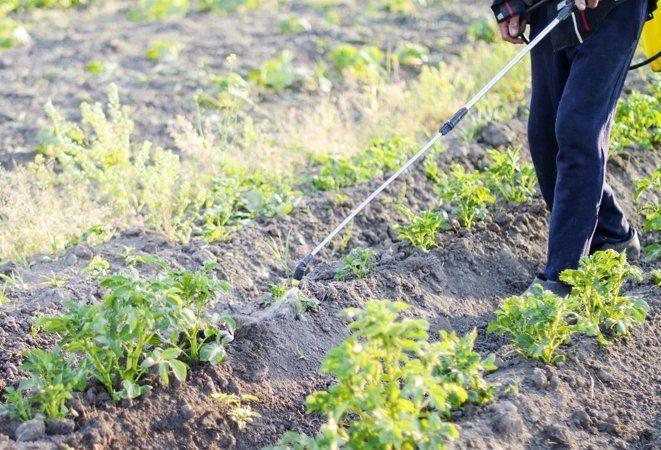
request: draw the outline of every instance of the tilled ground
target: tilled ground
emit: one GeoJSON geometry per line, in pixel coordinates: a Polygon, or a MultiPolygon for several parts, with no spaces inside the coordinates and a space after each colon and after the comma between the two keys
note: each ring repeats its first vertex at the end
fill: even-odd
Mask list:
{"type": "MultiPolygon", "coordinates": [[[[263,221],[240,231],[230,243],[175,245],[150,232],[131,230],[101,247],[76,246],[55,259],[37,255],[29,268],[15,268],[25,286],[7,292],[11,300],[0,313],[0,371],[3,387],[17,382],[20,353],[28,347],[49,343],[28,333],[35,315],[59,310],[64,299],[95,301],[102,294],[92,281],[78,274],[95,254],[107,258],[116,271],[127,266],[121,255],[125,247],[162,256],[181,266],[195,268],[214,255],[220,263],[219,276],[232,281],[233,291],[213,307],[236,316],[239,326],[226,363],[214,368],[205,365],[192,368],[187,384],[155,388],[147,397],[114,405],[100,387],[94,385],[72,402],[77,415],[73,423],[50,425],[49,435],[33,445],[46,448],[66,444],[76,447],[125,448],[257,448],[274,443],[283,432],[294,429],[314,433],[322,419],[305,414],[304,399],[312,390],[326,387],[332,380],[317,373],[324,354],[346,335],[345,323],[337,315],[345,307],[363,305],[368,299],[397,299],[413,305],[410,315],[427,318],[435,329],[455,330],[463,334],[477,328],[477,351],[497,354],[499,369],[488,376],[490,381],[512,387],[490,406],[465,410],[453,418],[462,428],[457,448],[547,448],[558,446],[581,448],[657,448],[661,442],[659,430],[659,364],[661,357],[658,290],[650,282],[628,287],[628,294],[642,297],[653,307],[647,323],[608,349],[598,347],[592,339],[579,339],[566,349],[567,361],[558,367],[544,366],[510,354],[505,340],[484,332],[494,310],[504,297],[520,292],[534,275],[544,255],[546,216],[540,200],[519,207],[501,205],[492,219],[471,231],[445,232],[440,248],[424,253],[396,240],[390,226],[401,219],[393,205],[405,196],[415,209],[435,204],[434,188],[416,171],[394,186],[358,219],[347,240],[347,250],[356,245],[369,245],[377,251],[379,266],[365,279],[346,282],[334,281],[334,271],[342,251],[328,252],[300,286],[303,293],[320,301],[320,307],[299,317],[286,302],[262,309],[258,299],[270,282],[285,276],[282,267],[264,252],[264,243],[290,234],[294,257],[300,256],[350,209],[336,206],[332,194],[306,197],[291,216],[263,221]],[[262,417],[240,431],[208,396],[215,391],[254,394],[261,400],[254,406],[262,417]],[[44,287],[44,279],[53,273],[69,282],[62,288],[44,287]]],[[[626,205],[631,203],[631,182],[659,163],[657,152],[638,155],[638,165],[617,158],[611,166],[611,181],[626,205]]],[[[13,449],[17,423],[0,422],[0,442],[13,449]]],[[[343,192],[356,202],[372,186],[363,186],[343,192]]]]}
{"type": "MultiPolygon", "coordinates": [[[[31,159],[36,145],[35,138],[49,122],[42,108],[49,98],[65,117],[79,117],[78,106],[83,101],[105,101],[107,84],[117,83],[123,103],[135,106],[136,135],[160,145],[172,146],[167,128],[179,114],[194,119],[200,111],[194,100],[196,92],[209,92],[214,85],[209,76],[223,74],[227,67],[226,58],[231,54],[238,55],[235,70],[243,76],[286,48],[295,52],[294,65],[311,69],[323,59],[324,46],[329,49],[342,42],[358,45],[376,45],[384,49],[392,48],[401,42],[422,43],[431,49],[432,62],[451,55],[464,44],[468,24],[478,16],[488,14],[486,8],[468,7],[457,1],[426,7],[423,13],[412,16],[399,16],[377,11],[364,15],[364,5],[349,0],[340,4],[341,17],[338,25],[324,20],[325,8],[304,7],[296,3],[276,9],[268,6],[241,14],[191,13],[186,18],[169,21],[142,23],[129,20],[127,11],[135,2],[121,1],[92,3],[88,8],[47,11],[31,11],[18,18],[28,23],[33,44],[0,52],[0,164],[7,166],[31,159]],[[179,59],[172,62],[147,61],[145,54],[154,40],[173,41],[181,47],[179,59]],[[284,34],[279,31],[280,19],[290,16],[305,18],[311,25],[311,31],[297,34],[284,34]],[[91,62],[102,62],[107,69],[101,74],[90,73],[86,68],[91,62]]],[[[260,111],[286,107],[286,103],[312,101],[316,93],[298,92],[294,99],[290,92],[284,96],[272,95],[260,99],[260,111]]]]}
{"type": "MultiPolygon", "coordinates": [[[[511,388],[490,406],[465,410],[452,418],[461,426],[461,438],[453,445],[459,448],[661,448],[660,292],[649,281],[627,288],[629,294],[645,298],[652,308],[648,322],[608,349],[598,347],[592,339],[579,339],[566,349],[567,361],[559,367],[543,366],[510,354],[506,340],[485,333],[486,326],[502,298],[522,291],[539,268],[545,252],[546,213],[539,199],[523,206],[499,205],[490,220],[470,231],[445,232],[441,247],[424,254],[398,241],[391,225],[402,219],[394,206],[403,201],[418,209],[437,205],[437,195],[422,174],[415,170],[385,192],[325,254],[300,286],[303,294],[321,301],[318,309],[299,316],[283,302],[263,309],[259,299],[270,283],[284,279],[284,269],[267,248],[272,239],[284,241],[291,236],[291,265],[351,210],[332,193],[302,198],[292,215],[256,222],[241,231],[228,243],[176,245],[149,231],[132,228],[100,247],[76,246],[57,256],[34,255],[25,266],[5,263],[0,270],[17,281],[4,292],[10,301],[0,305],[0,394],[19,380],[21,355],[26,348],[51,345],[53,338],[29,333],[36,316],[61,311],[63,300],[96,301],[103,295],[97,284],[80,272],[96,254],[109,260],[113,270],[128,270],[123,254],[127,247],[166,258],[176,265],[195,269],[211,257],[220,261],[218,275],[230,281],[234,289],[213,306],[236,317],[239,325],[226,362],[218,367],[193,366],[186,384],[158,388],[134,402],[112,403],[101,387],[94,384],[71,403],[77,415],[73,420],[49,423],[44,436],[32,443],[16,442],[17,423],[0,419],[0,448],[130,448],[258,448],[275,442],[287,429],[315,433],[322,419],[305,414],[304,399],[312,390],[325,388],[332,380],[317,373],[325,354],[346,336],[346,326],[337,313],[348,306],[359,306],[371,299],[400,299],[414,306],[409,314],[429,320],[433,328],[467,332],[478,329],[477,348],[482,354],[496,353],[499,369],[487,377],[511,388]],[[342,255],[358,244],[376,249],[379,265],[365,280],[335,282],[334,272],[342,255]],[[262,417],[240,431],[208,395],[217,391],[257,395],[256,409],[262,417]],[[53,277],[67,281],[63,287],[52,287],[53,277]]],[[[343,25],[322,24],[323,12],[313,9],[293,11],[313,22],[313,32],[298,36],[280,35],[272,12],[258,11],[244,17],[195,14],[173,23],[137,24],[126,20],[126,3],[101,3],[88,9],[45,13],[31,33],[35,44],[0,53],[0,150],[3,162],[31,158],[37,130],[46,124],[41,105],[50,96],[67,117],[75,116],[80,100],[102,100],[106,83],[116,81],[128,103],[136,105],[137,134],[167,145],[166,124],[179,113],[194,112],[192,96],[209,85],[200,64],[219,71],[230,52],[241,56],[242,69],[253,68],[288,45],[297,49],[297,62],[311,65],[319,56],[314,39],[387,45],[393,37],[424,43],[433,48],[438,39],[450,38],[445,55],[464,38],[466,24],[483,8],[461,8],[461,2],[431,8],[429,14],[406,19],[375,15],[369,26],[357,27],[349,18],[355,5],[348,1],[343,25]],[[177,40],[185,45],[177,64],[158,64],[145,61],[143,53],[152,39],[177,40]],[[92,59],[110,62],[110,73],[96,77],[83,69],[92,59]]],[[[632,206],[632,180],[648,176],[661,160],[658,150],[611,160],[611,181],[636,225],[641,223],[632,206]]],[[[444,163],[479,164],[484,152],[478,144],[451,145],[444,163]]],[[[378,181],[341,192],[355,205],[378,181]]],[[[274,97],[264,102],[284,102],[292,100],[274,97]]],[[[521,132],[522,124],[514,121],[512,130],[521,132]]],[[[155,270],[142,265],[141,273],[155,270]]]]}

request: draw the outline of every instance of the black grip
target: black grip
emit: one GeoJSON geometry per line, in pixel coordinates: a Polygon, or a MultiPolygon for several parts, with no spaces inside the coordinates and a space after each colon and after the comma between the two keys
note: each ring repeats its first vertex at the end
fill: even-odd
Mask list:
{"type": "Polygon", "coordinates": [[[298,281],[301,281],[304,276],[306,271],[309,264],[314,258],[313,254],[308,254],[303,260],[299,262],[295,269],[293,274],[293,278],[298,281]]]}
{"type": "Polygon", "coordinates": [[[465,117],[469,110],[465,107],[463,107],[448,121],[439,129],[439,133],[444,136],[451,132],[461,120],[465,117]]]}

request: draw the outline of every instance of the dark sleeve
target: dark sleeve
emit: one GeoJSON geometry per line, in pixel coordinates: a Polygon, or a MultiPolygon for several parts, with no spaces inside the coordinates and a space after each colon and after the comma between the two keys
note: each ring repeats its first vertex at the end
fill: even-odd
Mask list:
{"type": "Polygon", "coordinates": [[[492,8],[498,22],[501,22],[509,18],[514,15],[521,14],[526,11],[529,6],[536,2],[536,0],[494,0],[491,8],[492,8]]]}

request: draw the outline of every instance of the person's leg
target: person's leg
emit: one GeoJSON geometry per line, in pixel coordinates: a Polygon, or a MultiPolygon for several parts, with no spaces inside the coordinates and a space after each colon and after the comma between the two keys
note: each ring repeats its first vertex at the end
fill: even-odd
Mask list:
{"type": "Polygon", "coordinates": [[[617,229],[617,222],[628,231],[628,225],[605,182],[606,163],[611,115],[621,91],[645,18],[646,0],[626,1],[610,13],[597,33],[573,49],[570,73],[558,110],[556,121],[556,136],[559,146],[557,161],[557,178],[549,234],[548,260],[544,276],[550,280],[556,280],[563,270],[576,268],[581,257],[588,254],[593,236],[597,227],[601,206],[604,200],[604,228],[610,225],[617,229]]]}
{"type": "MultiPolygon", "coordinates": [[[[531,53],[532,90],[528,126],[528,139],[531,156],[535,169],[541,192],[548,209],[552,211],[557,172],[556,163],[558,148],[555,133],[555,125],[557,110],[569,72],[569,63],[564,52],[555,53],[550,39],[545,39],[531,53]]],[[[545,7],[533,13],[531,20],[531,38],[535,37],[550,21],[545,7]]]]}

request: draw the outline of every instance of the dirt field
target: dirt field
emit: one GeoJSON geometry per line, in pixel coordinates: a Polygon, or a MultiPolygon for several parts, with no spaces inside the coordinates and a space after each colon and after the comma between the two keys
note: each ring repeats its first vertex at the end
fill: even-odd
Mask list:
{"type": "MultiPolygon", "coordinates": [[[[138,254],[156,254],[178,267],[195,269],[211,258],[218,259],[217,277],[230,281],[233,288],[213,305],[214,312],[228,313],[238,321],[236,335],[224,364],[192,366],[186,383],[156,388],[138,399],[114,403],[99,384],[93,384],[71,401],[76,417],[47,423],[45,434],[32,442],[17,442],[18,422],[0,418],[0,448],[222,448],[255,449],[275,444],[283,433],[292,429],[314,435],[323,419],[305,413],[305,397],[313,391],[328,387],[334,380],[318,373],[324,355],[347,335],[346,324],[338,315],[344,308],[364,305],[370,299],[402,300],[412,305],[409,315],[429,320],[433,330],[478,331],[475,349],[483,355],[496,354],[498,368],[486,378],[502,386],[494,403],[461,411],[452,417],[462,433],[450,448],[510,448],[653,449],[661,446],[661,296],[648,275],[659,263],[639,262],[646,274],[644,282],[626,287],[627,294],[645,299],[652,308],[646,323],[605,349],[593,339],[577,339],[566,350],[567,360],[555,367],[513,355],[506,339],[485,332],[500,301],[525,289],[542,265],[545,253],[547,214],[540,196],[524,206],[499,202],[491,218],[471,229],[442,233],[440,247],[425,253],[399,240],[392,226],[403,218],[395,206],[402,201],[416,210],[437,206],[437,194],[419,167],[390,187],[320,259],[299,287],[304,296],[320,301],[317,309],[300,313],[284,301],[264,308],[259,300],[270,284],[287,277],[282,266],[269,254],[266,244],[272,240],[291,239],[291,265],[305,254],[382,180],[376,180],[340,191],[350,202],[338,202],[337,192],[306,194],[289,215],[253,221],[226,243],[210,243],[195,238],[188,244],[177,244],[150,230],[132,227],[100,246],[76,245],[56,255],[33,255],[26,264],[3,263],[0,272],[22,280],[4,291],[9,301],[0,305],[0,394],[19,381],[21,354],[28,348],[52,344],[29,332],[36,316],[61,311],[63,300],[95,302],[103,295],[100,286],[81,272],[96,255],[109,260],[112,271],[129,270],[154,271],[149,264],[130,269],[123,254],[132,246],[138,254]],[[261,416],[242,430],[220,410],[208,394],[218,391],[254,395],[260,399],[252,406],[261,416]],[[341,282],[333,278],[343,256],[358,245],[375,249],[378,265],[365,279],[341,282]],[[55,287],[44,281],[55,275],[66,282],[55,287]]],[[[244,72],[283,48],[295,48],[298,62],[311,65],[318,57],[315,38],[389,46],[394,36],[428,44],[434,63],[460,50],[468,23],[484,14],[485,5],[462,8],[461,2],[429,6],[425,14],[403,17],[377,12],[364,23],[352,20],[356,5],[347,4],[341,24],[334,26],[322,21],[323,11],[292,4],[287,11],[305,17],[314,25],[312,35],[284,35],[277,32],[277,14],[269,9],[225,16],[194,13],[179,21],[138,24],[125,18],[125,2],[109,2],[79,10],[25,12],[25,19],[39,25],[31,30],[33,45],[0,52],[0,148],[4,166],[33,159],[36,133],[47,123],[41,106],[50,97],[68,117],[76,117],[79,101],[103,99],[103,86],[112,81],[119,85],[127,102],[134,108],[138,136],[168,147],[172,142],[166,130],[177,115],[196,115],[194,93],[209,88],[205,70],[220,69],[229,53],[240,55],[239,64],[244,72]],[[153,63],[142,56],[153,38],[177,39],[186,49],[176,63],[153,63]],[[109,62],[110,68],[100,76],[85,72],[85,66],[95,58],[109,62]]],[[[609,160],[610,181],[636,228],[643,220],[633,206],[633,181],[649,176],[661,162],[659,150],[624,153],[609,160]]],[[[441,166],[457,162],[470,168],[483,166],[490,139],[481,134],[469,142],[453,138],[441,158],[441,166]]],[[[314,94],[298,93],[262,97],[260,107],[269,110],[314,100],[314,94]]],[[[492,124],[513,138],[508,144],[525,146],[523,113],[510,122],[492,124]]],[[[646,244],[656,236],[643,235],[646,244]]]]}

